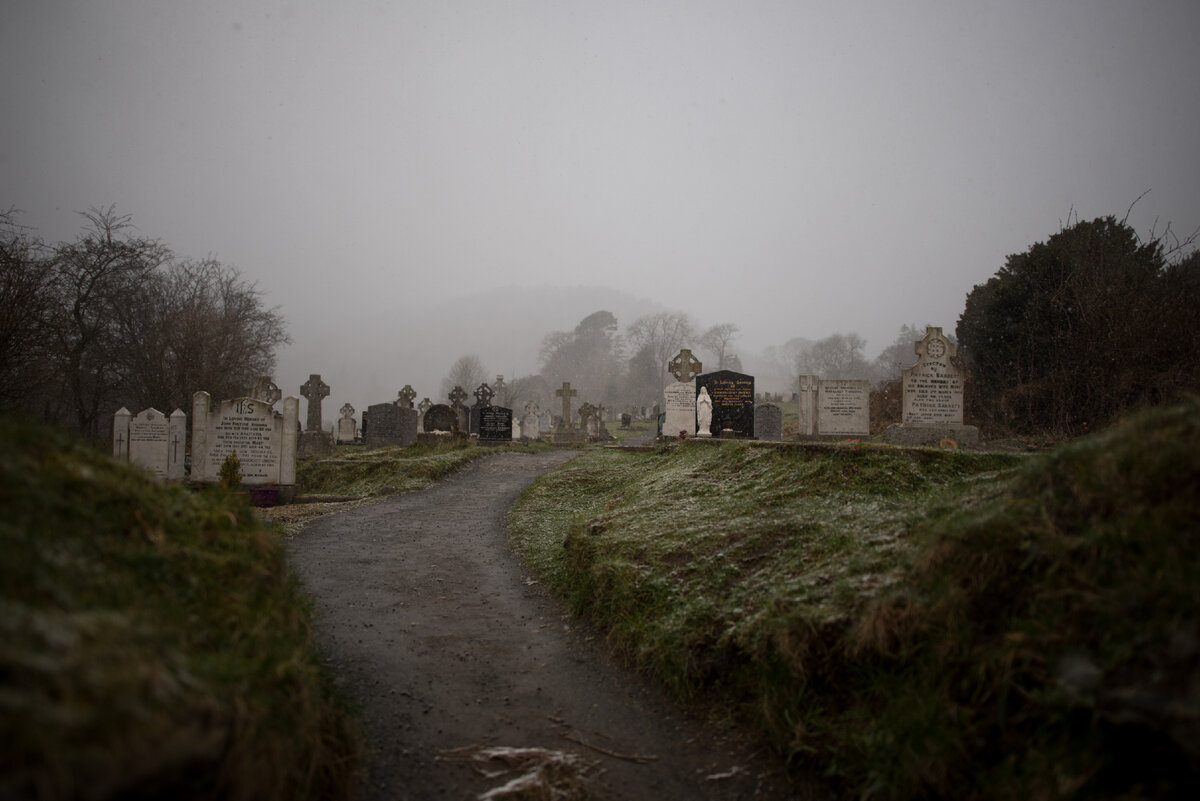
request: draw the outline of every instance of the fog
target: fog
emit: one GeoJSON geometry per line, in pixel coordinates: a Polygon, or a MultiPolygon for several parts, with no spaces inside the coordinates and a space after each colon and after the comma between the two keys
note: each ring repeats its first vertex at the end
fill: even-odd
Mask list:
{"type": "Polygon", "coordinates": [[[476,353],[495,374],[534,373],[541,337],[606,308],[624,325],[650,310],[684,311],[701,327],[731,321],[742,329],[735,349],[744,359],[788,340],[855,331],[868,341],[868,358],[891,343],[903,323],[954,326],[967,293],[1019,253],[1077,217],[1124,216],[1144,235],[1200,226],[1200,54],[1195,45],[1200,3],[1170,2],[845,3],[751,2],[205,2],[19,0],[8,4],[0,36],[0,203],[50,242],[73,237],[85,221],[75,212],[110,204],[184,257],[214,256],[244,272],[287,317],[293,343],[281,352],[275,380],[290,395],[314,372],[333,387],[324,411],[391,400],[405,383],[437,401],[441,378],[460,354],[476,353]]]}

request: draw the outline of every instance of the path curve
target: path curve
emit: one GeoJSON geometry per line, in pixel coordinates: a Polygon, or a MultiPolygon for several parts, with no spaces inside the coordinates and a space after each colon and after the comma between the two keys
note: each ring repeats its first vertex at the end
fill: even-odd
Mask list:
{"type": "Polygon", "coordinates": [[[664,801],[668,799],[801,798],[810,794],[787,783],[774,763],[758,759],[738,737],[716,735],[681,712],[638,675],[613,662],[600,639],[567,615],[562,605],[531,580],[506,544],[505,515],[522,490],[537,476],[567,462],[573,453],[503,454],[486,457],[424,491],[405,494],[312,521],[288,541],[289,561],[315,603],[317,647],[337,678],[361,706],[368,741],[367,777],[355,796],[361,801],[447,799],[472,799],[496,785],[462,762],[439,759],[439,754],[475,745],[548,748],[578,754],[602,767],[600,798],[664,801]],[[655,757],[652,761],[632,761],[621,756],[655,757]]]}

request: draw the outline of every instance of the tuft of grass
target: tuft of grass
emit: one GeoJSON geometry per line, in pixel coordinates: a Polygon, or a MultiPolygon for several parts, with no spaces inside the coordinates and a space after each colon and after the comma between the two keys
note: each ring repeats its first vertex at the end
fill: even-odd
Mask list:
{"type": "Polygon", "coordinates": [[[256,523],[245,502],[219,488],[199,493],[161,483],[137,467],[119,463],[48,430],[0,420],[0,634],[0,798],[137,797],[279,799],[348,797],[359,742],[348,709],[336,693],[311,648],[310,607],[289,575],[279,534],[256,523]]]}
{"type": "Polygon", "coordinates": [[[859,445],[678,444],[647,453],[588,453],[531,486],[509,518],[513,543],[550,586],[604,626],[613,645],[632,663],[655,673],[686,698],[736,703],[783,755],[828,769],[848,794],[882,798],[1023,798],[1169,796],[1195,784],[1200,768],[1200,688],[1195,679],[1200,661],[1200,403],[1139,416],[1112,430],[1041,455],[952,452],[859,445]]]}

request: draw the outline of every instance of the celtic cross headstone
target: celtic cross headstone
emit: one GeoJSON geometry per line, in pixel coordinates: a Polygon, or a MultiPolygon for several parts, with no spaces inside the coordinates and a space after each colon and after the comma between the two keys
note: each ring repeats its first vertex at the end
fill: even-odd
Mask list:
{"type": "Polygon", "coordinates": [[[319,374],[311,374],[309,379],[300,389],[301,395],[308,400],[308,405],[305,431],[321,431],[321,400],[329,395],[330,387],[322,381],[319,374]]]}

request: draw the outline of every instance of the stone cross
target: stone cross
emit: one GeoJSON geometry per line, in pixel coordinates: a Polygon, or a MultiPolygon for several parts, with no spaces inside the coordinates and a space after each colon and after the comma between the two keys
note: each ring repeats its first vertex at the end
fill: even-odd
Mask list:
{"type": "Polygon", "coordinates": [[[269,405],[273,405],[280,400],[282,396],[282,392],[269,376],[261,376],[254,383],[250,391],[250,397],[266,402],[269,405]]]}
{"type": "Polygon", "coordinates": [[[556,390],[555,395],[563,399],[562,427],[566,428],[571,428],[570,402],[570,398],[577,395],[578,391],[571,388],[570,382],[564,382],[561,388],[556,390]]]}
{"type": "Polygon", "coordinates": [[[355,411],[354,407],[348,403],[341,406],[340,413],[343,419],[350,419],[354,417],[355,411]]]}
{"type": "Polygon", "coordinates": [[[531,400],[524,403],[524,410],[528,416],[530,414],[536,415],[540,414],[540,407],[536,401],[531,400]]]}
{"type": "Polygon", "coordinates": [[[489,405],[494,395],[492,388],[486,383],[482,383],[474,392],[474,396],[477,401],[477,405],[484,406],[489,405]]]}
{"type": "Polygon", "coordinates": [[[398,400],[395,404],[400,407],[409,409],[413,408],[413,401],[416,397],[416,393],[410,385],[405,385],[398,393],[398,400]]]}
{"type": "Polygon", "coordinates": [[[426,396],[417,406],[418,410],[422,418],[426,412],[433,404],[430,399],[426,396]]]}
{"type": "Polygon", "coordinates": [[[684,383],[692,381],[702,370],[702,363],[694,357],[690,349],[682,349],[672,360],[668,362],[667,369],[676,379],[676,381],[684,383]]]}
{"type": "Polygon", "coordinates": [[[451,402],[453,407],[458,408],[462,406],[462,402],[467,396],[466,391],[460,386],[455,386],[448,396],[451,402]]]}
{"type": "Polygon", "coordinates": [[[321,400],[329,395],[330,387],[322,381],[319,374],[311,374],[309,379],[300,389],[301,395],[308,400],[308,404],[306,424],[306,431],[321,431],[321,400]]]}

